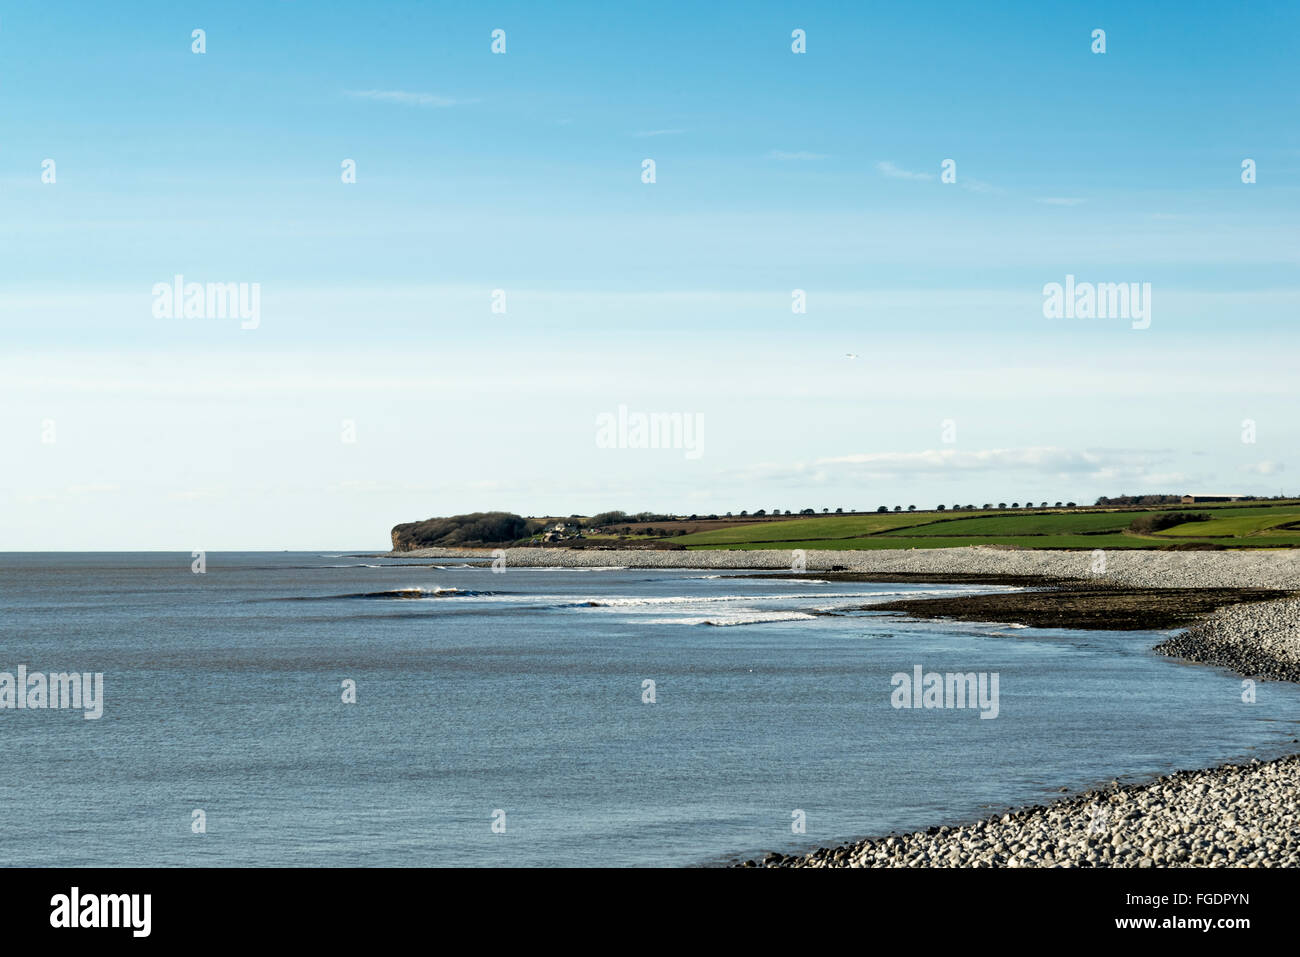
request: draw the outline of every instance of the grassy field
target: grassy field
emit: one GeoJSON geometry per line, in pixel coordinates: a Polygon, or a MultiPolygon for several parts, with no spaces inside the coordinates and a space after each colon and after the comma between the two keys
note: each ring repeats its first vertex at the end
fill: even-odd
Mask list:
{"type": "MultiPolygon", "coordinates": [[[[1243,509],[1241,514],[1234,514],[1230,517],[1215,517],[1208,521],[1188,523],[1165,530],[1161,535],[1207,537],[1221,536],[1240,537],[1253,537],[1264,531],[1288,524],[1300,523],[1300,511],[1243,509]]],[[[1282,530],[1281,534],[1286,534],[1286,530],[1282,530]]]]}
{"type": "Polygon", "coordinates": [[[961,518],[937,522],[905,531],[884,533],[897,535],[979,537],[989,536],[1084,535],[1089,533],[1116,532],[1127,528],[1134,518],[1143,513],[1116,512],[1076,513],[1014,514],[961,518]]]}
{"type": "Polygon", "coordinates": [[[852,539],[933,521],[943,513],[878,513],[856,516],[832,516],[775,521],[746,525],[676,537],[673,541],[687,545],[715,545],[753,543],[765,541],[783,542],[795,539],[808,540],[837,540],[852,539]]]}
{"type": "Polygon", "coordinates": [[[936,536],[917,537],[879,536],[851,539],[825,540],[817,539],[793,542],[779,542],[693,546],[695,550],[718,549],[811,549],[844,550],[929,548],[949,548],[978,545],[996,544],[1028,548],[1078,549],[1115,548],[1157,548],[1171,543],[1142,536],[1113,534],[1080,536],[1065,535],[1053,536],[988,536],[947,538],[936,536]]]}
{"type": "Polygon", "coordinates": [[[1163,548],[1178,544],[1204,543],[1232,547],[1300,547],[1300,527],[1289,529],[1278,527],[1300,521],[1300,510],[1293,501],[1270,506],[1253,503],[1240,505],[1212,504],[1163,508],[1114,510],[1088,509],[958,513],[933,511],[876,513],[867,515],[813,517],[738,526],[677,537],[672,540],[694,549],[813,549],[846,550],[898,548],[930,548],[993,544],[1030,548],[1081,549],[1110,548],[1163,548]],[[1211,520],[1177,525],[1154,534],[1138,534],[1127,530],[1138,516],[1164,512],[1211,513],[1211,520]]]}

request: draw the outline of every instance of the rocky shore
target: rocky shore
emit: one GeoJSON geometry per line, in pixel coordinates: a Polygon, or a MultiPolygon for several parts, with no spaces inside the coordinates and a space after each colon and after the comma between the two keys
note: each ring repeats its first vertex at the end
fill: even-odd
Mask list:
{"type": "MultiPolygon", "coordinates": [[[[909,618],[936,618],[972,622],[1011,622],[1032,627],[1117,631],[1130,630],[1165,630],[1195,625],[1218,610],[1244,608],[1248,604],[1289,598],[1294,593],[1278,589],[1229,588],[1137,588],[1111,584],[1104,586],[1067,582],[1054,587],[939,598],[910,598],[870,605],[868,610],[893,612],[909,618]]],[[[821,573],[831,577],[841,573],[821,573]]]]}
{"type": "Polygon", "coordinates": [[[1300,682],[1300,599],[1285,599],[1255,604],[1239,605],[1222,609],[1213,616],[1155,647],[1158,653],[1228,668],[1246,676],[1300,682]]]}
{"type": "Polygon", "coordinates": [[[796,856],[772,855],[738,865],[749,867],[1300,867],[1300,756],[1294,755],[1271,761],[1175,773],[1148,784],[1098,789],[1045,806],[1027,808],[959,827],[935,827],[915,833],[861,841],[796,856]]]}
{"type": "MultiPolygon", "coordinates": [[[[1038,550],[975,546],[956,548],[845,551],[805,550],[803,557],[808,572],[837,570],[870,573],[933,573],[1036,577],[1044,579],[1075,579],[1145,588],[1251,587],[1300,590],[1300,550],[1155,551],[1139,549],[1105,550],[1101,563],[1090,551],[1038,550]]],[[[791,550],[698,550],[515,548],[504,550],[507,567],[592,567],[699,568],[751,570],[792,568],[791,550]]],[[[392,559],[492,558],[491,549],[450,549],[440,548],[387,553],[392,559]]]]}

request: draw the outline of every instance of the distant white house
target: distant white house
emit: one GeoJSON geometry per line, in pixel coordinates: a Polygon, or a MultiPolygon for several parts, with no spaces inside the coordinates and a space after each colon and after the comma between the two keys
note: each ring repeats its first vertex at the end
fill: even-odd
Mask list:
{"type": "Polygon", "coordinates": [[[549,542],[569,539],[582,538],[581,527],[578,523],[571,523],[559,522],[545,531],[543,537],[543,542],[549,542]]]}
{"type": "Polygon", "coordinates": [[[1235,494],[1186,494],[1182,496],[1181,503],[1186,504],[1217,502],[1228,502],[1242,500],[1246,496],[1235,494]]]}

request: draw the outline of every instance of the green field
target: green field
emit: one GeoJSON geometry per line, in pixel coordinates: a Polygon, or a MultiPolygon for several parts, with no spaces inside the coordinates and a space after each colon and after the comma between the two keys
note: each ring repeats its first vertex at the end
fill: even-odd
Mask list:
{"type": "MultiPolygon", "coordinates": [[[[1243,514],[1235,514],[1230,517],[1215,517],[1208,521],[1188,523],[1165,530],[1160,535],[1176,536],[1213,537],[1217,536],[1252,537],[1281,525],[1300,523],[1300,511],[1288,511],[1281,509],[1242,509],[1243,514]]],[[[1286,534],[1288,530],[1282,530],[1279,534],[1286,534]]]]}
{"type": "Polygon", "coordinates": [[[933,548],[994,544],[1027,548],[1081,549],[1156,548],[1200,542],[1232,547],[1300,547],[1300,530],[1277,527],[1300,522],[1300,512],[1292,501],[1275,506],[1247,505],[1202,505],[1117,511],[1089,510],[1008,511],[976,514],[931,511],[877,513],[853,516],[828,516],[763,522],[677,537],[673,540],[694,549],[816,549],[839,550],[933,548]],[[1212,513],[1211,520],[1178,525],[1153,534],[1138,534],[1127,530],[1136,517],[1162,512],[1212,513]]]}
{"type": "Polygon", "coordinates": [[[717,545],[764,542],[764,540],[782,542],[793,540],[850,539],[934,521],[941,513],[879,513],[857,516],[831,516],[762,522],[677,537],[672,541],[688,545],[717,545]]]}
{"type": "Polygon", "coordinates": [[[943,538],[936,536],[918,537],[876,536],[852,539],[817,539],[798,541],[694,546],[695,550],[723,550],[768,549],[789,550],[795,548],[837,550],[897,549],[922,548],[948,548],[994,544],[1028,548],[1085,549],[1108,548],[1157,548],[1170,543],[1142,536],[1112,534],[1080,536],[1024,536],[943,538]]]}
{"type": "Polygon", "coordinates": [[[987,536],[1036,535],[1060,535],[1065,534],[1082,535],[1094,532],[1115,532],[1126,528],[1141,512],[1113,512],[1081,513],[1064,513],[1020,514],[1014,513],[945,520],[913,529],[884,533],[895,535],[979,537],[987,536]]]}

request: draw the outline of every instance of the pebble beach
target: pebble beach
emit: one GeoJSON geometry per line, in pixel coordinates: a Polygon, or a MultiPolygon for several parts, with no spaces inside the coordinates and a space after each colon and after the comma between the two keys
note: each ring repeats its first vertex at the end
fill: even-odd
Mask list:
{"type": "Polygon", "coordinates": [[[937,826],[927,830],[820,849],[801,856],[770,855],[761,861],[746,861],[744,867],[1290,867],[1300,866],[1300,755],[1272,761],[1176,773],[1144,785],[1098,789],[1044,806],[1022,809],[958,827],[937,826]]]}
{"type": "MultiPolygon", "coordinates": [[[[970,574],[1041,577],[1045,579],[1080,579],[1133,587],[1274,587],[1300,590],[1300,550],[1153,551],[1141,549],[1106,550],[1100,572],[1094,552],[972,546],[899,550],[881,549],[855,551],[805,550],[802,555],[808,572],[838,569],[856,572],[970,574]]],[[[738,570],[791,569],[793,560],[790,550],[736,550],[570,549],[558,548],[504,548],[506,567],[621,567],[733,569],[738,570]]],[[[433,548],[388,553],[387,557],[404,559],[491,558],[494,550],[433,548]]]]}

